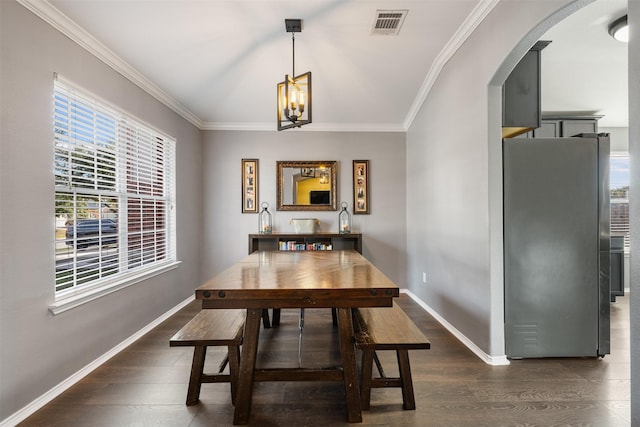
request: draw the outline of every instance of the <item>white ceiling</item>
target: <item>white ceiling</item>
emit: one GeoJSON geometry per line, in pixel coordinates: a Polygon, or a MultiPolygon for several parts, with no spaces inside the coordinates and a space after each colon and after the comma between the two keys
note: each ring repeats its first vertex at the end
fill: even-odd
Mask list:
{"type": "MultiPolygon", "coordinates": [[[[275,129],[276,83],[292,72],[292,51],[291,34],[285,31],[284,18],[302,18],[304,30],[296,35],[296,74],[311,70],[313,74],[313,122],[303,130],[405,130],[444,63],[495,4],[494,0],[417,0],[413,1],[341,0],[276,1],[272,0],[84,0],[21,1],[46,12],[49,21],[86,46],[202,129],[275,129]],[[409,9],[399,36],[370,35],[375,14],[378,9],[409,9]]],[[[626,11],[626,0],[599,0],[565,20],[542,38],[553,41],[543,52],[543,111],[592,112],[605,115],[601,126],[627,126],[626,47],[610,38],[606,31],[608,22],[626,11]]]]}
{"type": "Polygon", "coordinates": [[[553,41],[542,52],[542,112],[555,112],[564,111],[580,113],[603,115],[599,122],[599,127],[628,127],[628,89],[627,44],[614,40],[608,33],[608,27],[611,22],[627,13],[627,0],[599,0],[579,10],[549,30],[541,39],[553,41]]]}

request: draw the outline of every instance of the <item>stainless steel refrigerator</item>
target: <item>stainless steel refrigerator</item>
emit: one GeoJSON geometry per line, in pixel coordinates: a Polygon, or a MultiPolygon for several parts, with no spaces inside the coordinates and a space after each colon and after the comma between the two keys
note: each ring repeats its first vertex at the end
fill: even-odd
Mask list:
{"type": "Polygon", "coordinates": [[[610,352],[610,286],[609,281],[610,261],[609,254],[610,222],[609,199],[609,134],[584,134],[580,137],[562,138],[513,138],[503,140],[505,324],[506,354],[511,358],[604,356],[610,352]]]}

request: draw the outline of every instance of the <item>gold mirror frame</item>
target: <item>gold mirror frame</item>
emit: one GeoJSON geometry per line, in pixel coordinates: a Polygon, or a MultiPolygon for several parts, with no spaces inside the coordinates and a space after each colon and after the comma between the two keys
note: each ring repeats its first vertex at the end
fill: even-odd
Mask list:
{"type": "Polygon", "coordinates": [[[333,211],[337,210],[337,161],[277,161],[277,210],[284,211],[333,211]],[[290,176],[296,176],[296,180],[310,179],[312,178],[319,179],[320,177],[316,175],[325,173],[322,171],[326,171],[326,176],[331,181],[327,184],[329,189],[329,199],[328,203],[297,203],[293,194],[290,199],[286,194],[293,191],[293,181],[290,185],[285,182],[285,177],[290,176]]]}

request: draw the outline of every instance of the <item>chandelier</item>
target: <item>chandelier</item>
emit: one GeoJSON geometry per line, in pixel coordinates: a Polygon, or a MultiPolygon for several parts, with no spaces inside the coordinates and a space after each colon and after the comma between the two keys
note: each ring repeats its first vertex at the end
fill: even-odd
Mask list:
{"type": "Polygon", "coordinates": [[[284,81],[277,84],[277,108],[278,112],[277,116],[278,120],[277,125],[278,131],[298,127],[312,122],[311,107],[311,71],[295,76],[295,33],[302,30],[302,19],[285,19],[285,23],[286,31],[292,33],[292,60],[293,66],[291,75],[285,75],[284,81]]]}

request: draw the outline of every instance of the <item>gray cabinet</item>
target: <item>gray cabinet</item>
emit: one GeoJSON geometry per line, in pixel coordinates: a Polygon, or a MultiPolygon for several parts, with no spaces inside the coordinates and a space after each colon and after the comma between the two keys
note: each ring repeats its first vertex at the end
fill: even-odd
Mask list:
{"type": "Polygon", "coordinates": [[[516,138],[548,138],[569,137],[586,133],[598,134],[598,120],[603,116],[588,115],[590,116],[560,115],[543,115],[541,121],[540,126],[523,134],[516,136],[516,138]]]}
{"type": "Polygon", "coordinates": [[[610,256],[611,264],[610,277],[611,289],[611,302],[615,302],[617,296],[624,296],[624,235],[611,235],[611,242],[610,256]]]}
{"type": "Polygon", "coordinates": [[[540,127],[533,130],[533,137],[570,137],[585,133],[598,133],[598,120],[603,116],[553,116],[543,115],[540,127]]]}
{"type": "Polygon", "coordinates": [[[563,120],[562,125],[562,136],[568,137],[583,133],[597,133],[598,127],[597,123],[597,119],[577,120],[563,120]]]}
{"type": "MultiPolygon", "coordinates": [[[[539,41],[529,50],[513,70],[503,85],[503,114],[502,127],[514,129],[506,133],[515,134],[519,133],[518,128],[523,130],[539,128],[541,119],[541,93],[540,89],[541,57],[541,51],[551,42],[547,41],[539,41]]],[[[505,136],[505,128],[502,135],[505,136]]]]}
{"type": "Polygon", "coordinates": [[[532,137],[558,137],[562,134],[561,129],[561,122],[558,120],[545,120],[543,119],[540,127],[532,131],[532,137]]]}

